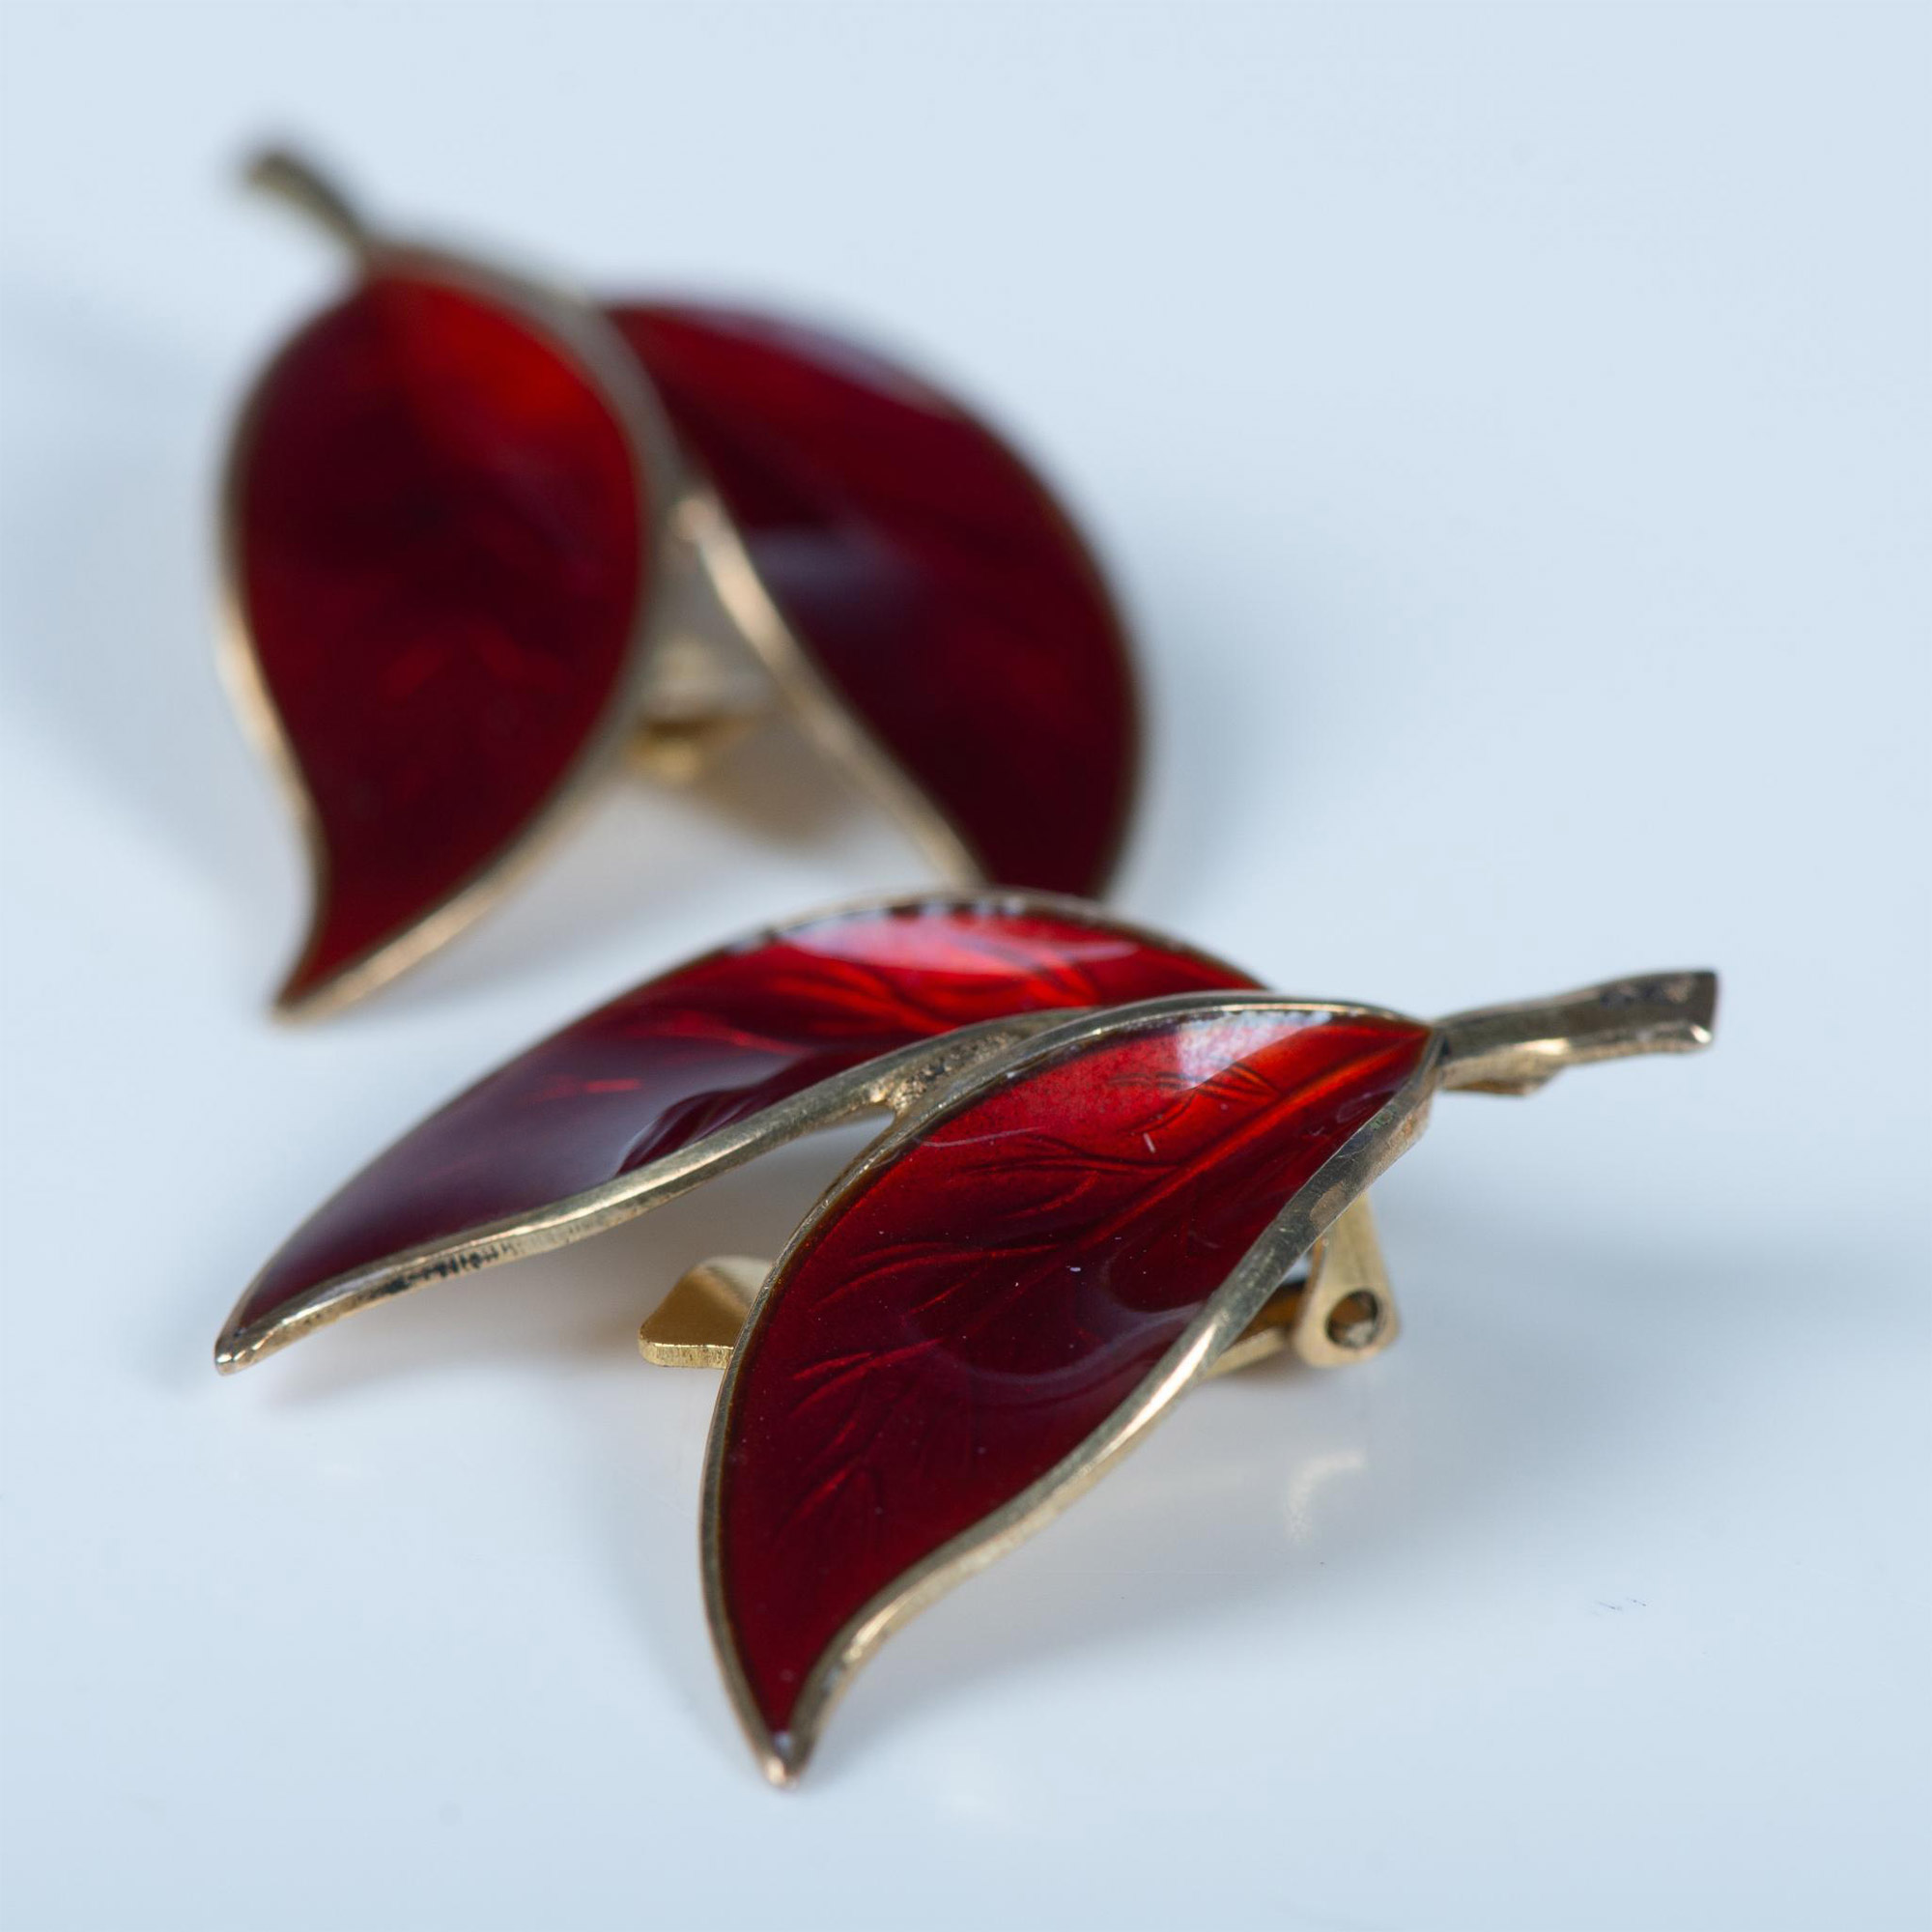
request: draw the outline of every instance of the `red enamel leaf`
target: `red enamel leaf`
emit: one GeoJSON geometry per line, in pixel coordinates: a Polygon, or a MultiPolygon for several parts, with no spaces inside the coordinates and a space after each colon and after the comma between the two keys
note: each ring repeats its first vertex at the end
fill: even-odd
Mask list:
{"type": "Polygon", "coordinates": [[[244,423],[233,471],[236,588],[256,668],[314,814],[318,900],[310,932],[280,998],[297,1005],[383,952],[483,874],[530,830],[585,754],[624,683],[646,569],[639,483],[627,436],[605,395],[562,346],[512,308],[428,273],[378,271],[294,338],[266,375],[244,423]]]}
{"type": "Polygon", "coordinates": [[[963,1093],[854,1178],[803,1231],[753,1318],[715,1426],[708,1583],[749,1724],[780,1775],[802,1764],[827,1699],[914,1573],[1044,1483],[1111,1426],[1286,1205],[1395,1098],[1424,1059],[1429,1028],[1362,1009],[1216,1007],[1180,1015],[1132,1016],[1064,1044],[1043,1039],[981,1069],[963,1093]]]}
{"type": "Polygon", "coordinates": [[[1133,681],[1122,627],[1092,557],[1049,491],[1002,440],[940,392],[849,343],[764,317],[685,306],[617,308],[612,317],[649,374],[682,440],[708,469],[768,593],[832,685],[950,824],[989,880],[1089,895],[1103,888],[1123,832],[1139,756],[1133,681]]]}
{"type": "Polygon", "coordinates": [[[216,1349],[221,1366],[240,1366],[331,1312],[417,1281],[479,1265],[503,1252],[503,1226],[545,1210],[567,1222],[573,1200],[750,1122],[780,1101],[899,1048],[1014,1012],[1121,1004],[1164,994],[1253,985],[1232,967],[1071,904],[981,895],[928,899],[826,916],[766,933],[646,982],[510,1061],[396,1143],[314,1215],[267,1265],[235,1310],[216,1349]]]}

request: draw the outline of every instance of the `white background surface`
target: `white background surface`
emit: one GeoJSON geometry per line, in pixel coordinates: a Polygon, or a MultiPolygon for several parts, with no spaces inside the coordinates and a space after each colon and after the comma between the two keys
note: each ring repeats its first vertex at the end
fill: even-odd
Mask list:
{"type": "Polygon", "coordinates": [[[4,1913],[9,1927],[1898,1927],[1927,1922],[1925,1047],[1928,573],[1927,14],[1922,8],[39,7],[5,14],[4,827],[7,839],[4,1913]],[[1453,1098],[1379,1196],[1407,1333],[1372,1368],[1212,1386],[1050,1533],[916,1624],[860,1681],[799,1793],[764,1788],[728,1718],[700,1622],[694,1513],[711,1380],[645,1370],[633,1327],[689,1259],[776,1244],[831,1165],[799,1152],[602,1240],[354,1321],[233,1382],[210,1372],[215,1326],[261,1258],[352,1165],[485,1065],[620,984],[763,919],[922,876],[907,850],[794,756],[743,761],[744,810],[641,793],[614,800],[507,909],[393,993],[318,1032],[275,1031],[260,1009],[298,923],[298,853],[211,670],[209,497],[229,406],[335,268],[306,233],[230,191],[229,165],[265,130],[307,136],[390,213],[507,246],[614,291],[673,285],[786,302],[901,349],[1011,422],[1078,503],[1138,619],[1154,723],[1153,765],[1122,902],[1300,990],[1439,1011],[1658,965],[1712,962],[1728,976],[1717,1052],[1577,1074],[1530,1103],[1453,1098]]]}

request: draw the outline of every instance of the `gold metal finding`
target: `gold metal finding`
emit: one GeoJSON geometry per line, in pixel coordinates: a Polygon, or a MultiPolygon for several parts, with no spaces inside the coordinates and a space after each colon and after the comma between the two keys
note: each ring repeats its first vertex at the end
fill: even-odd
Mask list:
{"type": "MultiPolygon", "coordinates": [[[[1397,1338],[1401,1326],[1367,1195],[1352,1202],[1312,1247],[1306,1274],[1283,1286],[1208,1371],[1209,1378],[1236,1372],[1288,1351],[1308,1366],[1326,1368],[1357,1364],[1382,1351],[1397,1338]]],[[[687,1271],[639,1328],[639,1345],[644,1359],[660,1367],[727,1369],[754,1299],[774,1264],[765,1259],[724,1255],[701,1261],[687,1271]]]]}
{"type": "Polygon", "coordinates": [[[723,1369],[728,1366],[753,1301],[771,1268],[768,1260],[725,1255],[697,1263],[678,1280],[658,1309],[641,1324],[638,1340],[641,1354],[656,1366],[723,1369]]]}
{"type": "MultiPolygon", "coordinates": [[[[1633,1055],[1697,1050],[1712,1040],[1718,986],[1711,972],[1649,973],[1536,1001],[1461,1013],[1435,1023],[1426,1053],[1401,1088],[1297,1190],[1136,1388],[1104,1423],[1042,1476],[921,1559],[852,1613],[805,1676],[785,1729],[770,1731],[744,1671],[725,1608],[722,1528],[727,1442],[748,1348],[733,1350],[714,1413],[700,1514],[707,1610],[727,1688],[761,1769],[777,1784],[794,1782],[810,1756],[828,1715],[855,1672],[892,1634],[952,1587],[1016,1547],[1075,1500],[1157,1425],[1184,1393],[1271,1328],[1273,1351],[1291,1348],[1305,1360],[1358,1360],[1394,1337],[1393,1310],[1378,1252],[1363,1220],[1341,1226],[1377,1178],[1419,1137],[1437,1088],[1527,1094],[1566,1067],[1633,1055]],[[1301,1256],[1311,1259],[1311,1283],[1289,1317],[1285,1283],[1301,1256]]],[[[964,1089],[1016,1077],[1095,1037],[1162,1025],[1193,1012],[1350,1010],[1402,1020],[1385,1009],[1226,993],[1178,996],[1068,1017],[1000,1061],[982,1062],[964,1089]]],[[[763,1322],[804,1244],[880,1170],[926,1132],[962,1090],[940,1083],[869,1148],[814,1209],[760,1288],[746,1321],[748,1337],[763,1322]]]]}
{"type": "Polygon", "coordinates": [[[1679,971],[1634,976],[1546,999],[1520,1002],[1450,1015],[1436,1022],[1445,1047],[1440,1085],[1445,1089],[1520,1095],[1534,1093],[1564,1068],[1640,1054],[1697,1051],[1712,1043],[1717,995],[1717,976],[1706,971],[1679,971]]]}
{"type": "Polygon", "coordinates": [[[1316,1242],[1310,1253],[1307,1277],[1277,1292],[1208,1371],[1209,1378],[1236,1372],[1289,1350],[1304,1365],[1322,1368],[1342,1367],[1367,1360],[1389,1347],[1400,1333],[1400,1321],[1367,1194],[1353,1201],[1316,1242]]]}

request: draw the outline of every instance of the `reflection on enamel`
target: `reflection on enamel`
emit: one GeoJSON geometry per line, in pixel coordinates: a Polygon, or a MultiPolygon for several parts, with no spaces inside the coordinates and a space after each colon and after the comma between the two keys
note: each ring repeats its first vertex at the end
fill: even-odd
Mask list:
{"type": "Polygon", "coordinates": [[[1249,1057],[1259,1046],[1331,1016],[1322,1012],[1290,1013],[1275,1011],[1219,1017],[1211,1024],[1181,1027],[1173,1037],[1177,1071],[1190,1088],[1204,1085],[1249,1057]]]}
{"type": "Polygon", "coordinates": [[[971,1557],[1080,1480],[1081,1461],[1122,1446],[1205,1368],[1225,1335],[1204,1313],[1289,1204],[1399,1095],[1430,1043],[1426,1028],[1363,1011],[1214,1003],[1057,1035],[1009,1063],[994,1062],[907,1138],[828,1198],[781,1264],[735,1357],[714,1439],[708,1588],[756,1740],[816,1731],[826,1687],[870,1645],[871,1622],[961,1574],[971,1557]]]}

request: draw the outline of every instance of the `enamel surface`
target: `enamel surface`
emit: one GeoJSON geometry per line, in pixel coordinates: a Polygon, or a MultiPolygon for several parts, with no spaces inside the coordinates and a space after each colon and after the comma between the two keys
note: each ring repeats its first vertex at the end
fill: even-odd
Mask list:
{"type": "Polygon", "coordinates": [[[720,1462],[714,1605],[774,1748],[786,1763],[802,1691],[850,1623],[947,1544],[971,1532],[1081,1448],[1122,1406],[1297,1190],[1398,1093],[1426,1051],[1429,1028],[1354,1010],[1200,1014],[1102,1034],[1028,1070],[992,1077],[822,1209],[783,1267],[741,1349],[720,1462]]]}
{"type": "Polygon", "coordinates": [[[1007,444],[951,400],[902,370],[840,339],[760,316],[686,306],[618,307],[611,316],[648,372],[685,446],[711,475],[769,595],[836,691],[954,829],[988,880],[1092,896],[1105,886],[1124,829],[1138,764],[1135,691],[1122,629],[1093,558],[1051,493],[1007,444]]]}
{"type": "Polygon", "coordinates": [[[828,915],[761,935],[647,981],[519,1055],[402,1138],[311,1217],[264,1269],[231,1321],[225,1340],[274,1321],[342,1276],[365,1274],[400,1252],[547,1208],[698,1142],[826,1079],[910,1043],[1015,1012],[1118,1004],[1160,995],[1252,985],[1238,971],[1179,946],[1118,926],[1096,910],[963,895],[828,915]]]}
{"type": "Polygon", "coordinates": [[[596,388],[561,350],[510,310],[441,281],[381,272],[307,326],[281,354],[259,387],[235,461],[238,595],[257,668],[310,804],[320,847],[313,925],[281,997],[294,1005],[407,932],[501,858],[555,795],[608,713],[622,677],[645,573],[637,475],[623,431],[596,388]]]}

